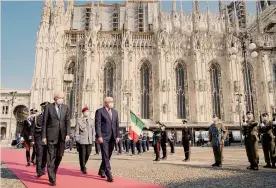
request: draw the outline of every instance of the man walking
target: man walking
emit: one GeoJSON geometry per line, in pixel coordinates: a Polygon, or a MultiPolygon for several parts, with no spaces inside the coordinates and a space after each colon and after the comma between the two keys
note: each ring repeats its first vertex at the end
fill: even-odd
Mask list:
{"type": "Polygon", "coordinates": [[[184,126],[182,129],[182,143],[184,150],[185,159],[182,161],[186,162],[190,160],[190,149],[192,137],[192,132],[191,127],[190,129],[187,125],[187,120],[185,119],[181,122],[183,122],[184,126]]]}
{"type": "Polygon", "coordinates": [[[36,152],[36,169],[37,177],[40,177],[45,174],[45,169],[47,161],[47,149],[45,145],[42,145],[42,133],[43,119],[45,107],[50,103],[48,102],[44,102],[40,104],[41,108],[41,113],[37,116],[37,120],[35,124],[34,133],[34,141],[35,145],[34,145],[36,152]]]}
{"type": "Polygon", "coordinates": [[[67,141],[71,138],[69,137],[70,133],[70,123],[69,108],[67,105],[63,104],[64,94],[63,92],[56,92],[54,95],[55,102],[46,106],[44,114],[42,133],[42,140],[43,144],[47,144],[47,166],[49,181],[51,186],[56,186],[56,174],[60,163],[64,154],[65,144],[65,140],[67,141]]]}
{"type": "Polygon", "coordinates": [[[118,143],[119,139],[119,124],[118,113],[117,111],[113,109],[114,104],[113,99],[112,97],[106,97],[104,101],[105,102],[105,106],[104,107],[97,110],[95,115],[96,137],[97,137],[100,144],[102,156],[102,161],[98,174],[103,178],[107,177],[107,181],[110,182],[114,182],[111,172],[110,159],[112,155],[112,150],[113,152],[115,142],[118,143]]]}

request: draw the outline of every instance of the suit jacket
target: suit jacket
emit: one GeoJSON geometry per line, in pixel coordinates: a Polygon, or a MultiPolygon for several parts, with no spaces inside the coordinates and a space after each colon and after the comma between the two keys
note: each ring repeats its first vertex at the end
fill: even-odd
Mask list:
{"type": "Polygon", "coordinates": [[[70,133],[70,123],[69,108],[67,105],[63,104],[61,106],[61,118],[59,119],[55,106],[55,102],[51,104],[47,105],[44,112],[43,124],[42,131],[42,138],[46,138],[48,142],[49,141],[52,141],[57,142],[60,140],[64,141],[66,136],[68,135],[69,137],[70,133]]]}
{"type": "Polygon", "coordinates": [[[168,135],[167,131],[161,131],[161,145],[165,145],[168,141],[168,135]]]}
{"type": "Polygon", "coordinates": [[[111,119],[108,112],[105,107],[104,107],[97,110],[95,116],[95,120],[96,136],[97,138],[102,137],[104,141],[105,140],[115,139],[119,137],[119,122],[118,113],[116,110],[112,109],[111,108],[112,116],[112,121],[111,119]],[[112,137],[113,134],[113,139],[112,137]]]}
{"type": "Polygon", "coordinates": [[[75,133],[76,141],[77,142],[80,144],[92,144],[95,139],[95,128],[94,121],[90,118],[87,119],[88,121],[87,123],[86,119],[87,118],[79,118],[77,121],[75,129],[75,133]]]}

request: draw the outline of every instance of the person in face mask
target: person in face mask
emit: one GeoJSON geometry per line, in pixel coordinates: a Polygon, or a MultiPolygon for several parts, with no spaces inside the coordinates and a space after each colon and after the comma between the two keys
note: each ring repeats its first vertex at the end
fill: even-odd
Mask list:
{"type": "Polygon", "coordinates": [[[167,158],[167,152],[168,138],[168,134],[166,130],[165,131],[165,126],[163,123],[161,126],[161,131],[162,129],[161,134],[161,146],[163,154],[162,160],[166,160],[167,158]]]}
{"type": "Polygon", "coordinates": [[[109,182],[113,182],[114,181],[113,177],[111,173],[110,159],[114,148],[115,142],[118,143],[119,141],[119,122],[118,113],[114,108],[113,110],[114,105],[113,98],[111,97],[106,97],[104,101],[105,105],[104,107],[97,110],[95,116],[95,124],[96,136],[100,145],[102,154],[102,161],[101,165],[99,169],[98,175],[103,178],[107,177],[107,181],[109,182]]]}
{"type": "Polygon", "coordinates": [[[218,117],[217,115],[213,115],[213,125],[212,123],[209,129],[209,139],[211,143],[211,147],[212,145],[215,161],[215,162],[212,166],[222,167],[223,149],[224,144],[224,140],[225,140],[227,135],[227,131],[224,125],[220,122],[218,117]]]}
{"type": "Polygon", "coordinates": [[[250,161],[250,166],[247,167],[247,169],[258,170],[259,157],[258,152],[258,144],[259,140],[258,131],[258,121],[257,123],[254,119],[254,115],[252,111],[248,111],[246,114],[247,118],[247,121],[244,122],[242,127],[243,131],[245,146],[248,159],[249,163],[250,161]]]}
{"type": "Polygon", "coordinates": [[[154,129],[150,129],[149,127],[149,130],[153,132],[153,140],[152,145],[154,148],[154,150],[156,157],[154,160],[155,161],[160,161],[160,156],[161,136],[161,124],[158,120],[158,122],[156,122],[156,128],[154,129]]]}
{"type": "Polygon", "coordinates": [[[75,133],[76,141],[78,145],[79,153],[79,158],[80,168],[83,174],[87,174],[87,171],[85,166],[89,158],[92,148],[93,141],[95,140],[95,126],[94,121],[93,119],[89,117],[89,111],[88,107],[86,107],[82,109],[83,117],[79,118],[77,121],[75,129],[75,133]]]}
{"type": "Polygon", "coordinates": [[[64,94],[63,92],[55,92],[54,97],[55,102],[47,105],[44,112],[42,132],[42,143],[47,145],[47,151],[48,155],[47,166],[49,181],[51,186],[56,186],[56,174],[60,163],[64,154],[65,146],[65,141],[68,141],[70,138],[70,132],[71,128],[70,123],[70,111],[67,105],[63,104],[64,94]]]}
{"type": "Polygon", "coordinates": [[[273,138],[273,132],[272,128],[273,126],[272,121],[269,121],[269,117],[268,113],[263,113],[262,116],[262,122],[263,126],[261,127],[260,128],[261,131],[263,136],[262,137],[262,146],[264,154],[266,165],[265,164],[264,168],[275,168],[275,157],[274,159],[275,151],[275,142],[273,138]],[[272,163],[272,167],[271,165],[272,163]]]}

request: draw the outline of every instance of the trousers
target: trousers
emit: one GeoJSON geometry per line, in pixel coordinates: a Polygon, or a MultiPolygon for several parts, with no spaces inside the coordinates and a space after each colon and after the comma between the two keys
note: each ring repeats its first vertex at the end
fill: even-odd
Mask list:
{"type": "Polygon", "coordinates": [[[43,175],[45,173],[45,169],[47,162],[47,149],[46,145],[43,145],[42,142],[42,136],[40,132],[34,134],[34,139],[35,145],[34,145],[36,152],[36,173],[39,175],[43,175]]]}
{"type": "Polygon", "coordinates": [[[79,160],[81,171],[82,171],[86,170],[86,167],[85,167],[91,153],[92,149],[92,144],[79,144],[79,160]]]}

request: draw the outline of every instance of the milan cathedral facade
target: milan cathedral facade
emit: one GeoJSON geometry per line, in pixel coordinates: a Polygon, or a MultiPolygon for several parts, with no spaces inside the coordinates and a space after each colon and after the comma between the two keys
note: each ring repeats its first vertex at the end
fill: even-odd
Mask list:
{"type": "Polygon", "coordinates": [[[267,6],[263,11],[259,10],[255,18],[247,17],[246,27],[240,27],[239,20],[236,14],[230,21],[228,8],[219,1],[219,14],[212,14],[207,6],[207,12],[200,11],[198,0],[190,1],[193,5],[192,13],[184,13],[180,2],[172,1],[172,8],[170,12],[162,12],[161,1],[157,0],[147,1],[127,1],[123,4],[105,4],[101,1],[82,5],[74,5],[74,0],[68,0],[66,4],[62,1],[45,0],[41,21],[37,34],[36,53],[36,61],[31,93],[31,107],[39,108],[39,104],[44,101],[53,101],[54,91],[64,91],[66,95],[66,104],[70,105],[72,121],[81,114],[81,109],[85,106],[89,107],[92,118],[97,108],[103,107],[103,101],[106,96],[114,96],[115,108],[119,111],[121,126],[126,126],[129,108],[148,125],[152,125],[157,121],[163,122],[169,127],[178,128],[181,124],[181,120],[186,118],[192,126],[208,126],[212,120],[212,114],[217,114],[226,125],[239,126],[240,116],[248,110],[253,110],[257,119],[260,112],[266,112],[271,113],[276,110],[276,5],[267,6]],[[254,58],[250,56],[251,51],[248,47],[253,41],[256,45],[258,56],[254,58]],[[234,45],[237,49],[236,59],[231,58],[231,49],[234,45]],[[242,42],[246,48],[242,51],[242,42]],[[178,12],[176,7],[181,7],[178,12]]]}

